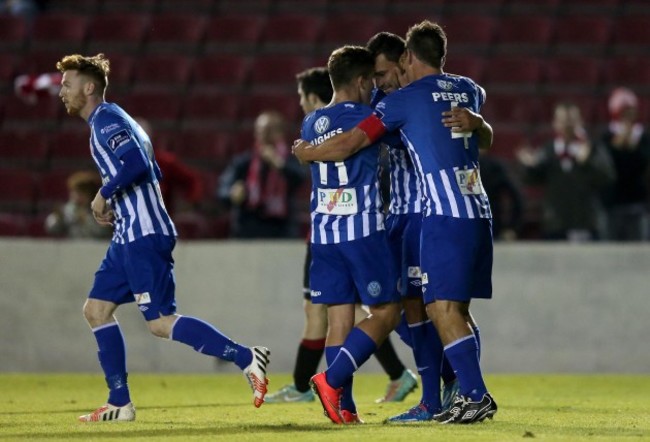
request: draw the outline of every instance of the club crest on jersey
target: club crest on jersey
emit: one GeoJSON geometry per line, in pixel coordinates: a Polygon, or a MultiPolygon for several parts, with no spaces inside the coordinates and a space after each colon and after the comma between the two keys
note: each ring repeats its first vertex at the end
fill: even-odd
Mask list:
{"type": "Polygon", "coordinates": [[[382,290],[381,285],[378,281],[372,281],[368,284],[367,289],[367,291],[370,296],[375,298],[379,296],[380,295],[382,290]]]}
{"type": "Polygon", "coordinates": [[[446,91],[448,91],[452,90],[454,86],[453,83],[445,80],[438,79],[437,82],[438,87],[446,91]]]}
{"type": "Polygon", "coordinates": [[[314,124],[314,128],[315,132],[321,135],[326,132],[329,128],[330,124],[330,119],[326,116],[322,116],[318,118],[314,124]]]}

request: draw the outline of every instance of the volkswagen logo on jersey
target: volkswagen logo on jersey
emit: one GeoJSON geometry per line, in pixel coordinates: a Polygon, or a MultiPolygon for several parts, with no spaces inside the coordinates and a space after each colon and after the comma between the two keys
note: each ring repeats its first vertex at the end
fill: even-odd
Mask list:
{"type": "Polygon", "coordinates": [[[367,287],[367,291],[370,296],[374,297],[378,297],[381,293],[382,290],[381,285],[378,281],[371,281],[368,285],[367,287]]]}
{"type": "Polygon", "coordinates": [[[452,82],[439,79],[438,78],[437,83],[438,87],[446,91],[449,91],[453,89],[453,84],[452,82]]]}
{"type": "Polygon", "coordinates": [[[329,117],[325,116],[320,116],[322,117],[318,118],[314,124],[314,130],[320,135],[321,135],[327,131],[330,125],[330,121],[329,117]]]}

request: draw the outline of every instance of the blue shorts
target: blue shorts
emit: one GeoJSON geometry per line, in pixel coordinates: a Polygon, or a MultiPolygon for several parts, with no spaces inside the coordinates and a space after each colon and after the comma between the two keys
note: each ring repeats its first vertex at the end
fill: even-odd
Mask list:
{"type": "Polygon", "coordinates": [[[94,282],[88,298],[111,302],[119,305],[135,301],[147,321],[157,319],[162,315],[166,316],[176,313],[175,292],[174,261],[172,254],[175,244],[175,238],[162,235],[148,235],[129,243],[119,244],[112,242],[105,257],[96,273],[94,282]]]}
{"type": "Polygon", "coordinates": [[[447,300],[461,302],[468,302],[473,298],[492,298],[492,281],[491,277],[493,260],[492,223],[490,219],[467,219],[433,215],[422,219],[422,240],[421,259],[423,290],[425,304],[438,300],[447,300]]]}
{"type": "Polygon", "coordinates": [[[311,299],[314,304],[325,304],[329,305],[361,303],[368,306],[400,301],[399,295],[397,291],[397,277],[393,258],[389,249],[386,231],[380,231],[369,236],[352,241],[335,244],[312,244],[312,261],[310,269],[310,277],[311,299]]]}
{"type": "Polygon", "coordinates": [[[422,217],[422,213],[400,214],[399,215],[389,214],[386,219],[385,224],[387,230],[390,246],[395,260],[398,266],[397,268],[399,273],[398,289],[402,297],[422,297],[422,290],[420,264],[420,244],[422,217]]]}

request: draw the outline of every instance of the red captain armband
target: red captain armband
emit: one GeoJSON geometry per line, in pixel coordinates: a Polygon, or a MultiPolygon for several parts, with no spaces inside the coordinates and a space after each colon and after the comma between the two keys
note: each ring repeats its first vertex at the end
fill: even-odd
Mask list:
{"type": "Polygon", "coordinates": [[[377,140],[386,132],[386,128],[380,118],[373,114],[365,119],[357,125],[357,128],[364,132],[371,142],[373,142],[377,140]]]}

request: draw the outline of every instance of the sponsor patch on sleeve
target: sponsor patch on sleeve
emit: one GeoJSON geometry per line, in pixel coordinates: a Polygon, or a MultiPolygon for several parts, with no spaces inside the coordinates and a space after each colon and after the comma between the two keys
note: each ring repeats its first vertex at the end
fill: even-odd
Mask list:
{"type": "Polygon", "coordinates": [[[131,138],[127,130],[124,129],[116,133],[109,138],[107,142],[109,148],[113,151],[120,147],[128,142],[131,138]]]}

